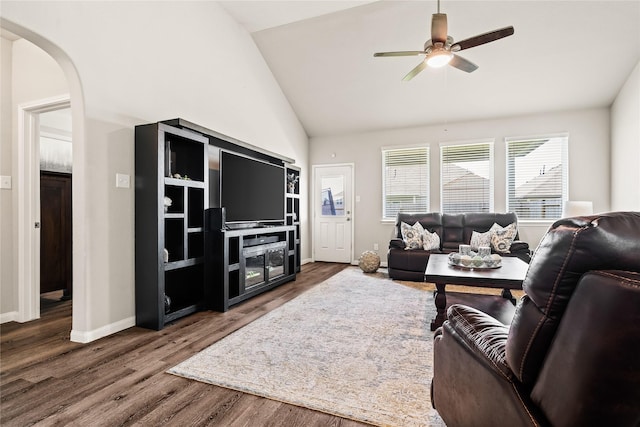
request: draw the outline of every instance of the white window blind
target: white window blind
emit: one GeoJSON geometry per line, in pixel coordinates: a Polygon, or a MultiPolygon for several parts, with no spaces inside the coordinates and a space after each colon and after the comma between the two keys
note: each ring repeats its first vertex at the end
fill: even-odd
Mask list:
{"type": "Polygon", "coordinates": [[[567,199],[567,153],[568,137],[563,135],[545,138],[506,138],[507,162],[507,206],[509,211],[516,212],[519,219],[528,220],[554,220],[561,217],[563,201],[567,199]]]}
{"type": "Polygon", "coordinates": [[[383,185],[383,219],[395,219],[398,212],[427,212],[429,205],[429,147],[412,147],[414,148],[388,149],[382,149],[383,185]]]}
{"type": "Polygon", "coordinates": [[[443,213],[486,212],[493,212],[493,142],[453,145],[441,145],[441,204],[443,213]]]}

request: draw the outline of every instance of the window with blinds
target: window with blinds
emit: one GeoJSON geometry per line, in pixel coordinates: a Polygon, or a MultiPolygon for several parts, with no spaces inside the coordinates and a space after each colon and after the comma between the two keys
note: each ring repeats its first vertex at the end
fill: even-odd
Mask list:
{"type": "Polygon", "coordinates": [[[441,180],[440,184],[441,192],[441,204],[443,213],[493,212],[493,141],[487,142],[453,145],[441,145],[441,180]]]}
{"type": "Polygon", "coordinates": [[[567,199],[567,160],[568,136],[563,135],[541,138],[509,138],[505,139],[507,154],[507,209],[516,213],[521,220],[554,220],[560,218],[562,214],[563,201],[567,199]]]}
{"type": "Polygon", "coordinates": [[[427,212],[429,205],[429,147],[412,147],[414,148],[390,149],[382,149],[383,185],[383,219],[395,219],[398,212],[427,212]]]}

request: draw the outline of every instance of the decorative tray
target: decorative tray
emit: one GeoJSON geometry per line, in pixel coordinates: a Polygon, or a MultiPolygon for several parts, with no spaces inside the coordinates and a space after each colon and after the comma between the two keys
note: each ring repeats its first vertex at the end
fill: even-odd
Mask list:
{"type": "Polygon", "coordinates": [[[448,261],[449,265],[454,267],[471,270],[486,270],[500,268],[502,265],[502,259],[499,255],[495,254],[483,257],[472,251],[469,255],[461,255],[458,252],[449,254],[448,261]]]}

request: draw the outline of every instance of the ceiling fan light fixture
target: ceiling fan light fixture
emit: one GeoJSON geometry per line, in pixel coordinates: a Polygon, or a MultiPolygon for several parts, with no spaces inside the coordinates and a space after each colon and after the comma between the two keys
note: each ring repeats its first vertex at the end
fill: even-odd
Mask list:
{"type": "Polygon", "coordinates": [[[442,67],[446,65],[450,62],[454,55],[450,52],[445,50],[440,50],[442,51],[437,51],[432,53],[426,60],[427,65],[434,68],[438,68],[442,67]]]}

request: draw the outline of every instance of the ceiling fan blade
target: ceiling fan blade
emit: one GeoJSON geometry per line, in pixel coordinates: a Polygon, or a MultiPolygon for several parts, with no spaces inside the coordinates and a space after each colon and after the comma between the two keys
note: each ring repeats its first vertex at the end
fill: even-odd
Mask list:
{"type": "Polygon", "coordinates": [[[460,70],[470,73],[476,70],[478,66],[472,62],[466,59],[454,54],[449,64],[450,65],[460,70]]]}
{"type": "Polygon", "coordinates": [[[431,39],[433,43],[439,42],[446,43],[447,39],[447,30],[448,32],[447,23],[447,15],[445,14],[437,13],[432,15],[431,35],[431,39]]]}
{"type": "Polygon", "coordinates": [[[455,52],[474,47],[480,45],[495,41],[502,38],[513,35],[514,33],[514,28],[510,26],[498,30],[492,31],[479,35],[454,43],[451,47],[451,51],[455,52]]]}
{"type": "Polygon", "coordinates": [[[423,51],[397,51],[395,52],[380,52],[374,53],[374,57],[389,57],[408,56],[414,56],[426,53],[423,51]]]}
{"type": "Polygon", "coordinates": [[[426,61],[422,61],[403,78],[402,81],[408,81],[410,80],[423,70],[427,66],[426,61]]]}

